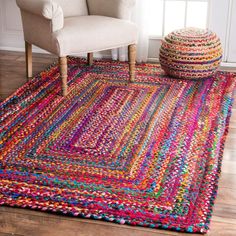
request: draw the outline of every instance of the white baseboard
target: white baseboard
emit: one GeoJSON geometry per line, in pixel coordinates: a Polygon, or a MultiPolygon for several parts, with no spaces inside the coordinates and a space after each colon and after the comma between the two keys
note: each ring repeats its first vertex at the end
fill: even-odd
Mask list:
{"type": "MultiPolygon", "coordinates": [[[[25,48],[11,47],[0,46],[0,50],[7,51],[23,52],[25,51],[25,48]]],[[[48,52],[39,48],[33,46],[32,51],[35,53],[49,54],[48,52]]]]}
{"type": "MultiPolygon", "coordinates": [[[[24,48],[10,47],[8,47],[0,46],[0,50],[13,51],[20,52],[24,52],[25,50],[24,48]]],[[[102,58],[109,59],[111,58],[111,54],[104,53],[100,52],[94,54],[94,58],[100,59],[102,58]]],[[[221,65],[221,67],[229,67],[236,68],[236,63],[230,62],[222,62],[221,65]]],[[[49,54],[48,52],[39,48],[35,47],[33,47],[32,51],[35,53],[49,54]]],[[[159,58],[148,58],[148,62],[153,63],[159,63],[159,58]]],[[[84,57],[87,55],[83,54],[85,55],[78,55],[84,57]]]]}
{"type": "Polygon", "coordinates": [[[148,58],[148,62],[153,63],[159,63],[159,58],[148,58]]]}
{"type": "MultiPolygon", "coordinates": [[[[25,50],[25,48],[9,47],[4,47],[0,46],[0,50],[7,51],[24,52],[25,50]]],[[[100,59],[102,58],[109,59],[111,58],[111,54],[109,54],[102,52],[97,52],[99,53],[94,53],[94,58],[100,59]]],[[[32,51],[33,53],[50,54],[50,53],[37,47],[33,46],[32,51]]],[[[86,54],[81,54],[77,56],[83,57],[86,57],[86,54]]]]}
{"type": "Polygon", "coordinates": [[[236,68],[236,63],[230,62],[222,62],[221,65],[221,67],[231,67],[236,68]]]}
{"type": "MultiPolygon", "coordinates": [[[[236,68],[236,63],[230,62],[222,62],[220,66],[223,67],[229,67],[236,68]]],[[[148,62],[157,63],[159,63],[159,58],[148,58],[148,62]]]]}

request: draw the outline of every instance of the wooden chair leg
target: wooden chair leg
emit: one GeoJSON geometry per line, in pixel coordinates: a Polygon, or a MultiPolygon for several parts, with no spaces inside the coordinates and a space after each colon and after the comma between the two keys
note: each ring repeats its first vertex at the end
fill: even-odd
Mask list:
{"type": "Polygon", "coordinates": [[[67,71],[67,58],[65,57],[59,57],[60,74],[61,75],[62,85],[62,93],[64,97],[67,96],[67,76],[68,78],[67,71]]]}
{"type": "Polygon", "coordinates": [[[88,53],[87,56],[87,61],[88,65],[91,65],[89,66],[93,65],[93,53],[88,53]]]}
{"type": "Polygon", "coordinates": [[[29,44],[29,43],[25,41],[25,51],[26,67],[26,71],[27,79],[31,79],[32,77],[32,44],[29,44]]]}
{"type": "Polygon", "coordinates": [[[133,45],[129,45],[128,48],[129,65],[129,71],[130,75],[129,82],[130,82],[134,81],[135,77],[135,71],[136,55],[136,44],[131,44],[133,45]]]}

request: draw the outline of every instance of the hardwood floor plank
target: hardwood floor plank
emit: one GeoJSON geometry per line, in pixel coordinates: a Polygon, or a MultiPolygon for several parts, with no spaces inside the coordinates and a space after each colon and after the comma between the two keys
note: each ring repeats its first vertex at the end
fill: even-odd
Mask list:
{"type": "Polygon", "coordinates": [[[236,224],[233,224],[224,222],[212,221],[211,225],[211,229],[209,233],[208,232],[207,236],[235,236],[236,228],[236,224]]]}
{"type": "MultiPolygon", "coordinates": [[[[25,83],[27,82],[26,78],[25,65],[25,58],[24,53],[20,52],[19,52],[0,51],[0,100],[2,100],[6,98],[16,91],[16,89],[20,87],[25,83]]],[[[56,61],[57,61],[57,57],[54,56],[49,54],[42,54],[34,53],[33,56],[33,75],[36,75],[47,68],[50,65],[56,61]]]]}
{"type": "Polygon", "coordinates": [[[214,208],[214,214],[212,220],[215,221],[216,219],[221,222],[232,223],[232,224],[236,224],[236,206],[234,207],[230,206],[232,205],[222,204],[218,203],[214,208]]]}
{"type": "Polygon", "coordinates": [[[236,160],[228,161],[224,160],[222,166],[222,173],[231,174],[232,174],[236,173],[236,160]]]}
{"type": "Polygon", "coordinates": [[[218,193],[216,200],[216,204],[221,204],[230,205],[232,207],[236,207],[236,191],[235,189],[223,188],[219,188],[218,193]]]}
{"type": "Polygon", "coordinates": [[[0,236],[23,236],[25,235],[15,234],[9,233],[11,234],[7,233],[0,232],[0,236]]]}
{"type": "Polygon", "coordinates": [[[69,217],[61,216],[28,210],[17,209],[4,207],[5,210],[0,215],[0,222],[2,222],[2,226],[1,231],[7,233],[11,232],[29,236],[33,235],[36,236],[44,236],[48,235],[52,236],[77,235],[81,236],[82,235],[93,235],[100,236],[111,235],[111,231],[113,236],[154,236],[169,235],[182,236],[188,234],[178,234],[177,232],[173,232],[164,230],[151,229],[139,227],[134,227],[125,225],[121,225],[112,223],[108,223],[101,221],[79,219],[74,217],[69,217]]]}
{"type": "Polygon", "coordinates": [[[236,109],[232,109],[231,121],[229,127],[232,128],[236,129],[236,109]]]}
{"type": "Polygon", "coordinates": [[[231,138],[230,134],[229,134],[226,140],[225,144],[225,148],[227,148],[229,150],[236,150],[236,146],[235,148],[236,142],[236,138],[231,138]]]}
{"type": "Polygon", "coordinates": [[[236,161],[235,159],[236,153],[236,149],[234,148],[231,149],[225,148],[223,157],[224,161],[236,161]]]}
{"type": "Polygon", "coordinates": [[[219,187],[221,188],[225,188],[232,189],[236,190],[236,174],[232,174],[222,173],[220,177],[219,183],[219,187]]]}

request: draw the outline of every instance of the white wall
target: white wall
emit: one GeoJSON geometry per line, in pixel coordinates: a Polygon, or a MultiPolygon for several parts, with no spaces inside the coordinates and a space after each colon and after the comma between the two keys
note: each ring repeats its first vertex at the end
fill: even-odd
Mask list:
{"type": "MultiPolygon", "coordinates": [[[[209,28],[217,33],[221,39],[223,45],[224,51],[224,56],[223,61],[226,62],[236,63],[236,0],[210,0],[209,15],[209,28]]],[[[0,0],[0,49],[9,50],[24,51],[24,43],[23,36],[20,13],[16,5],[15,0],[0,0]]],[[[157,60],[159,51],[160,43],[160,39],[156,38],[150,39],[149,52],[149,60],[157,60]]],[[[97,56],[101,56],[110,57],[110,53],[108,51],[102,54],[97,54],[97,56]]],[[[34,47],[33,51],[40,52],[44,52],[40,49],[34,47]]]]}
{"type": "Polygon", "coordinates": [[[19,10],[17,8],[14,0],[0,0],[0,48],[13,49],[15,48],[19,49],[23,48],[24,43],[23,38],[22,28],[20,14],[19,10]]]}
{"type": "MultiPolygon", "coordinates": [[[[20,51],[24,51],[24,38],[22,28],[20,11],[16,4],[15,0],[0,0],[0,50],[20,51]]],[[[97,53],[98,58],[99,57],[103,56],[104,57],[111,57],[111,55],[110,51],[106,51],[102,53],[97,53]]],[[[47,52],[35,46],[33,48],[33,52],[47,53],[47,52]]]]}
{"type": "Polygon", "coordinates": [[[231,19],[231,24],[229,30],[229,41],[228,50],[227,61],[230,62],[236,62],[236,0],[233,0],[231,4],[232,4],[231,7],[230,11],[231,19]]]}
{"type": "Polygon", "coordinates": [[[211,0],[210,2],[209,15],[209,28],[212,30],[217,33],[217,34],[220,38],[223,46],[224,54],[223,61],[226,62],[231,63],[235,63],[236,61],[236,47],[235,43],[236,39],[236,0],[211,0]]]}

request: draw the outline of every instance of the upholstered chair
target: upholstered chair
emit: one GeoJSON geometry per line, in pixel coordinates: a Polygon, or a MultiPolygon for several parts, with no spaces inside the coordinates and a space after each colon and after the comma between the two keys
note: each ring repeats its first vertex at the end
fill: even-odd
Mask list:
{"type": "Polygon", "coordinates": [[[32,45],[35,45],[59,57],[59,61],[62,84],[62,90],[63,96],[67,96],[67,56],[87,53],[88,57],[88,62],[91,66],[93,59],[93,53],[99,51],[121,47],[128,46],[129,58],[130,81],[134,80],[135,72],[136,46],[138,33],[135,24],[130,22],[131,13],[135,4],[135,0],[16,0],[21,12],[25,42],[26,56],[26,69],[28,78],[32,78],[32,45]]]}

